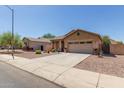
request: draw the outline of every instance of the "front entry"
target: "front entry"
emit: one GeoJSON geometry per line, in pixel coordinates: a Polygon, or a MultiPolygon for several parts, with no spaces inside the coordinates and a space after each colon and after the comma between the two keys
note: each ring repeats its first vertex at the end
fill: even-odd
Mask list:
{"type": "Polygon", "coordinates": [[[43,49],[43,45],[41,45],[41,51],[45,50],[43,49]]]}

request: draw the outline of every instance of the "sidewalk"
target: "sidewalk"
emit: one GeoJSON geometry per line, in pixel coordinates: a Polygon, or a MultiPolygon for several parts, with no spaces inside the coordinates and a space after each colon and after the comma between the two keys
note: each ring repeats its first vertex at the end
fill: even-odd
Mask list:
{"type": "Polygon", "coordinates": [[[10,55],[0,55],[0,60],[12,65],[21,69],[27,71],[31,73],[39,76],[49,80],[60,85],[65,86],[63,87],[76,88],[92,88],[101,87],[107,88],[111,87],[112,88],[116,87],[121,88],[119,87],[124,87],[124,78],[117,77],[103,74],[101,74],[89,71],[77,69],[72,67],[60,66],[56,64],[54,64],[47,62],[42,62],[42,60],[38,61],[35,60],[35,61],[31,59],[32,60],[28,59],[19,57],[15,57],[14,61],[10,55]]]}
{"type": "Polygon", "coordinates": [[[57,79],[55,82],[58,84],[63,85],[67,87],[76,88],[98,88],[96,87],[101,88],[124,88],[124,78],[117,77],[103,74],[101,74],[89,71],[77,69],[76,68],[72,68],[70,69],[58,78],[57,79]]]}

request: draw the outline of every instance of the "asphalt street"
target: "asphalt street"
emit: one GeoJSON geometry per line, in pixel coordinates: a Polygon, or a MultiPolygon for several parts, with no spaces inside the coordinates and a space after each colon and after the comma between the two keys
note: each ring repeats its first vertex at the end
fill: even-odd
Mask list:
{"type": "Polygon", "coordinates": [[[60,88],[60,86],[44,79],[29,73],[14,67],[10,65],[3,62],[0,62],[0,88],[60,88]]]}

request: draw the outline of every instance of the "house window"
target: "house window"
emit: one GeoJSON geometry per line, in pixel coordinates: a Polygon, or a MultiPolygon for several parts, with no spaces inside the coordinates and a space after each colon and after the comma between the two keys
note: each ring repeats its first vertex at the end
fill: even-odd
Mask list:
{"type": "Polygon", "coordinates": [[[80,44],[85,44],[85,42],[80,42],[80,44]]]}
{"type": "Polygon", "coordinates": [[[92,41],[88,41],[85,43],[90,44],[92,43],[92,41]]]}
{"type": "Polygon", "coordinates": [[[79,42],[68,42],[68,44],[79,44],[79,42]]]}
{"type": "Polygon", "coordinates": [[[73,42],[68,42],[68,44],[73,44],[73,42]]]}
{"type": "Polygon", "coordinates": [[[91,44],[93,42],[91,41],[84,41],[80,42],[80,44],[91,44]]]}

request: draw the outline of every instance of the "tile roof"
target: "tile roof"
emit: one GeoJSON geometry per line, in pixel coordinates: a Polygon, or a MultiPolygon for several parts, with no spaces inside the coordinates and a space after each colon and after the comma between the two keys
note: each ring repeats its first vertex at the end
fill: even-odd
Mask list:
{"type": "Polygon", "coordinates": [[[77,31],[81,31],[92,34],[97,36],[102,40],[100,35],[96,33],[87,31],[85,30],[79,29],[75,29],[66,34],[62,36],[58,36],[50,40],[58,40],[63,39],[69,35],[77,31]]]}

